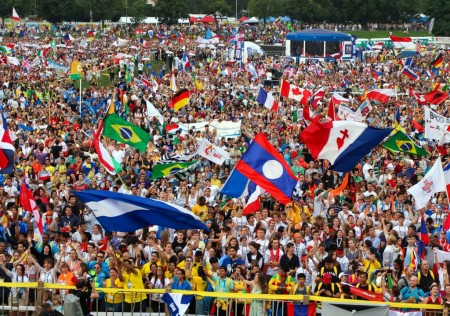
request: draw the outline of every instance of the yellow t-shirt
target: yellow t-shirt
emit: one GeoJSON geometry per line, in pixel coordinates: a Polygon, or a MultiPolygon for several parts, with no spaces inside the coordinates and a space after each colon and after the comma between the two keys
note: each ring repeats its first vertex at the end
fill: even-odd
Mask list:
{"type": "Polygon", "coordinates": [[[368,275],[370,275],[372,271],[376,270],[377,269],[381,268],[381,265],[379,261],[377,260],[375,260],[372,262],[368,260],[363,257],[362,260],[362,262],[364,266],[364,271],[368,273],[368,275]]]}
{"type": "MultiPolygon", "coordinates": [[[[142,267],[140,271],[144,277],[145,276],[147,275],[151,272],[151,268],[152,262],[149,262],[145,263],[142,267]]],[[[163,266],[161,262],[159,261],[156,262],[157,266],[163,266]]]]}
{"type": "MultiPolygon", "coordinates": [[[[209,282],[204,280],[200,277],[198,276],[194,276],[192,277],[192,281],[193,289],[195,284],[195,290],[198,291],[205,291],[207,287],[208,283],[209,282]]],[[[198,294],[196,297],[196,300],[200,300],[204,298],[198,294]]]]}
{"type": "MultiPolygon", "coordinates": [[[[145,289],[144,284],[142,280],[142,276],[140,271],[136,269],[137,273],[136,274],[132,273],[128,273],[125,271],[123,271],[123,280],[124,278],[123,287],[125,289],[135,289],[139,290],[141,289],[145,289]]],[[[127,303],[135,303],[140,302],[146,299],[146,295],[142,293],[126,292],[124,296],[124,301],[127,303]]]]}
{"type": "MultiPolygon", "coordinates": [[[[107,293],[106,296],[106,302],[116,304],[121,303],[123,300],[123,293],[117,292],[119,293],[107,293]]],[[[105,288],[116,288],[121,289],[119,288],[124,288],[124,284],[117,278],[114,283],[115,286],[114,287],[111,283],[111,278],[107,279],[105,284],[105,288]]]]}
{"type": "Polygon", "coordinates": [[[200,217],[201,221],[204,221],[206,217],[208,211],[208,207],[206,205],[200,206],[199,204],[195,204],[192,208],[192,212],[197,216],[200,217]]]}

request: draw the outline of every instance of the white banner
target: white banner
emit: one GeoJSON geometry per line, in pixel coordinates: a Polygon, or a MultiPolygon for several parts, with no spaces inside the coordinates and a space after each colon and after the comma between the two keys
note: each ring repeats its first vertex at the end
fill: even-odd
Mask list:
{"type": "Polygon", "coordinates": [[[188,124],[178,124],[182,131],[182,135],[187,134],[189,130],[199,131],[203,132],[205,129],[205,125],[209,125],[210,130],[217,130],[217,137],[234,138],[238,138],[241,134],[241,121],[236,122],[230,121],[224,121],[214,120],[211,122],[204,122],[188,124]]]}
{"type": "Polygon", "coordinates": [[[340,120],[344,120],[360,122],[361,120],[360,116],[355,113],[354,111],[347,107],[341,104],[340,103],[338,111],[337,116],[340,120]]]}
{"type": "MultiPolygon", "coordinates": [[[[440,141],[447,130],[450,126],[450,118],[447,118],[435,112],[426,106],[425,107],[425,133],[424,137],[428,139],[433,140],[440,141]]],[[[446,133],[446,141],[450,141],[450,135],[446,133]]]]}
{"type": "Polygon", "coordinates": [[[230,157],[228,153],[220,148],[216,147],[205,138],[204,138],[200,141],[199,142],[199,146],[197,150],[197,153],[201,156],[219,165],[222,165],[226,159],[230,159],[230,157]]]}
{"type": "Polygon", "coordinates": [[[368,98],[364,102],[362,102],[358,109],[355,113],[358,116],[363,120],[368,114],[372,109],[372,106],[368,98]]]}

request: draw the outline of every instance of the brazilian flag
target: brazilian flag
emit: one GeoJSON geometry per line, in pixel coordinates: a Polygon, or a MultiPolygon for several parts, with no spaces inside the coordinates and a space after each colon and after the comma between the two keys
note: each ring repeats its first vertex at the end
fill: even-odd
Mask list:
{"type": "Polygon", "coordinates": [[[151,138],[148,133],[137,126],[119,117],[117,114],[114,113],[107,116],[104,121],[104,127],[103,134],[104,136],[115,140],[122,143],[128,144],[138,149],[143,153],[146,151],[147,145],[150,142],[151,138]]]}
{"type": "Polygon", "coordinates": [[[153,168],[152,175],[152,179],[156,179],[165,177],[176,174],[182,171],[187,169],[198,161],[196,160],[189,162],[178,162],[170,163],[156,164],[153,168]]]}
{"type": "Polygon", "coordinates": [[[402,131],[398,131],[393,135],[385,142],[384,141],[383,146],[389,150],[394,153],[397,152],[402,152],[411,154],[419,156],[427,156],[428,152],[422,147],[418,145],[416,145],[412,139],[402,131]]]}

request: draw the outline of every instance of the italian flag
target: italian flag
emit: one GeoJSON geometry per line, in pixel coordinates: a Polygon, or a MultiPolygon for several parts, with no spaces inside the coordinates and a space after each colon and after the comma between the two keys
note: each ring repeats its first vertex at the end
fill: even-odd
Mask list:
{"type": "Polygon", "coordinates": [[[99,127],[97,131],[94,135],[93,144],[97,154],[101,163],[105,168],[107,172],[113,175],[121,171],[122,170],[122,166],[112,157],[104,146],[100,141],[100,135],[102,135],[104,124],[103,120],[102,120],[99,127]]]}

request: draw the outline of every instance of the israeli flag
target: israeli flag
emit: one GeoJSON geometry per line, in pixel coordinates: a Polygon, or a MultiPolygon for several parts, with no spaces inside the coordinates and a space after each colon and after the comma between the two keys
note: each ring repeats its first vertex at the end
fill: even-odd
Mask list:
{"type": "Polygon", "coordinates": [[[205,224],[194,214],[190,211],[177,205],[153,199],[146,198],[114,192],[97,190],[87,190],[85,191],[74,191],[73,194],[81,200],[88,208],[92,210],[94,215],[102,226],[107,232],[122,231],[133,231],[153,225],[176,229],[201,229],[209,231],[205,224]]]}
{"type": "Polygon", "coordinates": [[[161,298],[161,300],[167,304],[168,309],[171,316],[184,316],[188,308],[193,297],[192,295],[185,295],[177,293],[165,293],[161,298]]]}

